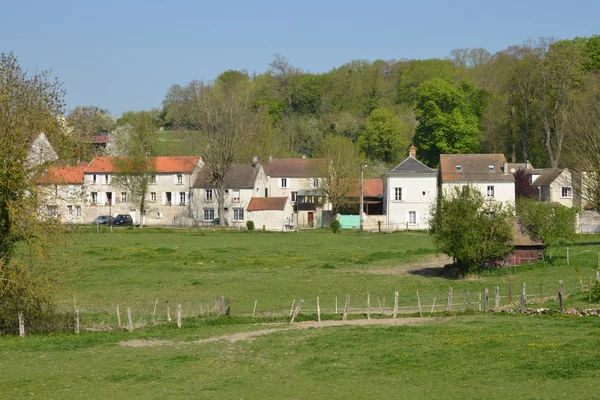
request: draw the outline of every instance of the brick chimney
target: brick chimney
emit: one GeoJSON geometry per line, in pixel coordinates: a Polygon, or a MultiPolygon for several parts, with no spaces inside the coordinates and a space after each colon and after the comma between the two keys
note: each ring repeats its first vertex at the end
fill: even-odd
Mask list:
{"type": "Polygon", "coordinates": [[[410,149],[409,147],[409,156],[416,159],[416,147],[414,145],[411,145],[410,149]]]}

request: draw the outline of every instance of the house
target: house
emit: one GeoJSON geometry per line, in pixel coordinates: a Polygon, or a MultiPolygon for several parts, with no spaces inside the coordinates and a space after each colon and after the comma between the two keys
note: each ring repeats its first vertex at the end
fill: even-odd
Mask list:
{"type": "Polygon", "coordinates": [[[253,221],[256,229],[263,229],[271,231],[283,231],[293,229],[292,219],[294,211],[288,196],[282,197],[256,197],[252,198],[247,208],[248,220],[253,221]]]}
{"type": "Polygon", "coordinates": [[[387,222],[388,229],[428,229],[430,210],[437,200],[437,172],[416,159],[416,148],[411,146],[408,157],[395,167],[386,173],[385,177],[387,222]]]}
{"type": "Polygon", "coordinates": [[[49,163],[58,159],[58,155],[50,143],[46,135],[42,131],[32,137],[32,140],[29,146],[29,150],[26,158],[26,162],[29,168],[34,168],[46,163],[49,163]]]}
{"type": "Polygon", "coordinates": [[[40,200],[40,215],[56,219],[60,222],[74,224],[83,223],[83,219],[82,208],[85,202],[84,177],[84,171],[87,165],[86,163],[81,163],[74,166],[50,166],[41,177],[38,182],[38,193],[40,200]]]}
{"type": "Polygon", "coordinates": [[[512,207],[515,205],[515,187],[513,174],[509,171],[508,164],[503,154],[441,154],[440,158],[439,181],[441,187],[442,193],[446,194],[450,192],[453,187],[469,185],[479,190],[483,195],[487,201],[503,202],[512,207]]]}
{"type": "Polygon", "coordinates": [[[322,211],[328,209],[327,199],[324,193],[319,189],[325,161],[324,159],[312,159],[304,158],[271,159],[269,164],[263,166],[268,179],[268,187],[265,191],[265,197],[288,197],[294,208],[294,218],[293,223],[303,227],[317,227],[322,225],[322,211]]]}
{"type": "MultiPolygon", "coordinates": [[[[225,176],[224,205],[224,214],[225,225],[233,227],[244,227],[247,220],[246,211],[252,198],[265,196],[268,183],[263,167],[257,160],[252,164],[233,164],[225,176]]],[[[219,217],[216,191],[214,185],[206,174],[201,170],[198,174],[193,185],[192,210],[196,223],[200,225],[210,225],[215,218],[219,217]]]]}
{"type": "Polygon", "coordinates": [[[573,185],[571,172],[567,169],[555,168],[549,168],[547,169],[529,169],[524,172],[529,176],[531,185],[540,201],[545,201],[557,203],[569,207],[573,207],[574,201],[573,185]]]}
{"type": "Polygon", "coordinates": [[[140,217],[139,201],[130,191],[112,181],[117,174],[114,164],[116,157],[95,157],[84,170],[85,202],[86,206],[83,215],[84,222],[90,222],[99,215],[130,214],[135,223],[140,223],[140,218],[144,218],[142,223],[150,225],[172,225],[183,226],[191,224],[194,220],[189,207],[191,190],[201,165],[200,157],[194,156],[177,156],[175,157],[150,157],[149,162],[149,188],[146,196],[145,215],[140,217]]]}

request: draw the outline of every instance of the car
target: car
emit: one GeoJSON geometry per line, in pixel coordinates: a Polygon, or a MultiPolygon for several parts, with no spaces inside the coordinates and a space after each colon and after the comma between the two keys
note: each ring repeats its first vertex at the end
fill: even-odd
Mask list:
{"type": "Polygon", "coordinates": [[[102,215],[104,216],[100,216],[95,219],[94,219],[93,223],[98,225],[109,224],[109,225],[112,224],[113,220],[113,217],[111,216],[102,215]]]}
{"type": "Polygon", "coordinates": [[[113,222],[114,227],[115,226],[129,226],[133,225],[133,220],[130,214],[120,214],[118,215],[117,215],[113,222]]]}

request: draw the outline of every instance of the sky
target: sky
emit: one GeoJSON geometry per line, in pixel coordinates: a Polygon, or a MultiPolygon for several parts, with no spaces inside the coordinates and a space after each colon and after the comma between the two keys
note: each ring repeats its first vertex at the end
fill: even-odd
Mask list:
{"type": "Polygon", "coordinates": [[[313,73],[322,73],[355,59],[376,60],[446,58],[452,49],[482,47],[493,53],[532,38],[552,36],[562,39],[600,34],[600,1],[596,0],[517,0],[492,1],[474,0],[434,1],[428,0],[367,2],[363,1],[236,1],[148,0],[60,1],[0,0],[0,53],[14,52],[23,68],[31,72],[48,70],[65,85],[67,110],[79,106],[96,105],[118,116],[125,111],[160,107],[168,88],[174,84],[185,84],[194,79],[212,81],[224,70],[233,69],[264,73],[276,52],[287,58],[292,65],[313,73]]]}

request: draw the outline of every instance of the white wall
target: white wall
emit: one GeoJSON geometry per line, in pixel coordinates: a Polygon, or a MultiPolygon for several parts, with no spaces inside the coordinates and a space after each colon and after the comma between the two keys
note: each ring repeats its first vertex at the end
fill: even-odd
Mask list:
{"type": "Polygon", "coordinates": [[[564,206],[569,207],[573,207],[573,201],[574,191],[571,173],[567,170],[564,170],[559,176],[550,186],[550,196],[549,201],[558,203],[564,206]],[[571,196],[567,197],[562,197],[562,187],[571,187],[571,196]]]}
{"type": "Polygon", "coordinates": [[[284,231],[287,222],[292,220],[293,207],[289,201],[288,201],[283,211],[279,210],[269,210],[248,212],[248,220],[254,221],[255,229],[260,230],[264,226],[266,230],[275,231],[284,231]]]}
{"type": "Polygon", "coordinates": [[[445,195],[451,192],[453,187],[460,187],[469,185],[479,190],[487,200],[494,201],[503,202],[514,209],[515,205],[515,191],[514,182],[507,182],[502,181],[498,182],[482,182],[460,183],[443,183],[442,188],[444,195],[445,195]],[[488,186],[494,186],[494,198],[486,198],[487,190],[488,186]]]}
{"type": "Polygon", "coordinates": [[[387,226],[398,226],[399,229],[429,229],[429,214],[431,206],[436,203],[437,193],[437,176],[432,174],[412,174],[410,175],[388,175],[386,178],[386,207],[388,219],[387,226]],[[402,188],[402,201],[395,200],[395,188],[402,188]],[[413,224],[409,219],[409,212],[416,212],[416,220],[413,224]]]}

